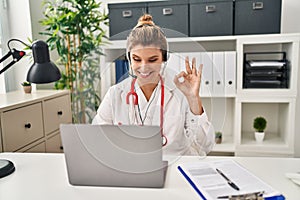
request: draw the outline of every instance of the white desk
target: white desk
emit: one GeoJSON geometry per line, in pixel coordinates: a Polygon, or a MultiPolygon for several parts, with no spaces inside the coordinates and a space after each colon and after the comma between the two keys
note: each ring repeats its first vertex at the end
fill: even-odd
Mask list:
{"type": "Polygon", "coordinates": [[[191,186],[187,182],[177,169],[178,164],[185,162],[192,162],[196,161],[203,162],[210,160],[223,159],[232,159],[236,161],[253,173],[272,186],[283,193],[287,199],[299,199],[300,193],[300,187],[285,177],[285,172],[295,172],[300,171],[300,158],[281,158],[227,157],[208,157],[202,160],[197,157],[183,157],[171,163],[169,167],[165,187],[161,189],[125,188],[109,187],[91,187],[73,186],[69,184],[65,165],[64,154],[45,154],[23,153],[1,153],[0,158],[12,160],[16,167],[16,171],[9,176],[0,179],[0,199],[3,200],[55,200],[75,200],[84,199],[89,200],[110,199],[147,200],[160,199],[164,200],[168,199],[177,200],[181,199],[186,200],[201,199],[191,186]]]}

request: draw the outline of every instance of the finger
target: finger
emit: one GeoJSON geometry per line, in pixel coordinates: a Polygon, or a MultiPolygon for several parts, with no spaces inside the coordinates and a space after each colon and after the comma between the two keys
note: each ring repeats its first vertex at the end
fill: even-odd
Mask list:
{"type": "Polygon", "coordinates": [[[200,79],[202,75],[203,65],[203,64],[200,64],[197,74],[197,75],[200,79]]]}
{"type": "Polygon", "coordinates": [[[187,75],[186,72],[182,71],[180,73],[175,76],[179,77],[177,78],[184,77],[187,75]]]}
{"type": "Polygon", "coordinates": [[[179,78],[176,74],[173,81],[178,88],[180,84],[179,78]]]}
{"type": "Polygon", "coordinates": [[[196,65],[196,60],[194,57],[192,60],[192,73],[196,75],[197,74],[196,65]]]}
{"type": "Polygon", "coordinates": [[[189,58],[187,55],[185,59],[186,71],[189,75],[190,73],[191,75],[192,71],[190,67],[189,58]]]}
{"type": "Polygon", "coordinates": [[[177,75],[174,77],[174,82],[176,86],[177,84],[177,86],[183,82],[184,82],[184,78],[186,77],[186,73],[183,71],[181,72],[177,75]]]}

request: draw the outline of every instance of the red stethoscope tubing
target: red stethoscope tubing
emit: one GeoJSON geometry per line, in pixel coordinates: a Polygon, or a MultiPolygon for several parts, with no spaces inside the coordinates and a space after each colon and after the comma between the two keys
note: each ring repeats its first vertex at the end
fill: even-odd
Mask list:
{"type": "MultiPolygon", "coordinates": [[[[167,138],[164,134],[163,130],[164,120],[164,82],[162,77],[160,75],[161,89],[161,98],[160,115],[160,127],[161,135],[163,139],[163,143],[162,146],[164,146],[168,143],[168,139],[167,138]]],[[[138,105],[138,96],[135,90],[134,86],[137,79],[135,78],[134,78],[131,83],[131,88],[126,97],[126,103],[129,104],[129,99],[132,94],[133,97],[133,103],[134,105],[138,105]]]]}

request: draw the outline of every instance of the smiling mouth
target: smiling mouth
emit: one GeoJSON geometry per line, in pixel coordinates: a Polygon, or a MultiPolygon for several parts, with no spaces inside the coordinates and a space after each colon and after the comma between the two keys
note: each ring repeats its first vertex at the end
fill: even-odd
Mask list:
{"type": "Polygon", "coordinates": [[[142,78],[146,78],[150,76],[152,73],[152,72],[145,73],[139,72],[139,73],[142,78]]]}

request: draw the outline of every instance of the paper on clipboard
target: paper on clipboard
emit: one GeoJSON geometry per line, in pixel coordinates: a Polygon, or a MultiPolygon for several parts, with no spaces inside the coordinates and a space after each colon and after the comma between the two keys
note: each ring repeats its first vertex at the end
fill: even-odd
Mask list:
{"type": "Polygon", "coordinates": [[[279,195],[279,192],[274,189],[240,165],[232,160],[219,160],[221,161],[205,162],[199,162],[183,164],[177,167],[179,170],[188,181],[191,185],[198,193],[202,199],[216,199],[221,196],[238,195],[253,193],[261,191],[265,192],[264,193],[263,197],[269,197],[279,195]],[[220,169],[232,181],[241,189],[238,191],[232,188],[222,176],[218,172],[217,174],[216,168],[220,169]]]}

